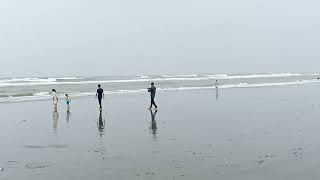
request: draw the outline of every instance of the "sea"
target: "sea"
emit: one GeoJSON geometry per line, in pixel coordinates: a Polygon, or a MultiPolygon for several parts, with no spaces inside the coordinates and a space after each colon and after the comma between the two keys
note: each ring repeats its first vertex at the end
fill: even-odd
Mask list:
{"type": "Polygon", "coordinates": [[[219,89],[240,88],[255,88],[279,86],[297,86],[305,84],[320,83],[320,73],[257,73],[253,74],[193,74],[171,75],[145,75],[123,76],[109,76],[77,77],[34,77],[12,78],[0,78],[0,103],[47,100],[51,98],[51,90],[56,88],[58,96],[62,97],[66,94],[68,94],[73,98],[78,98],[88,96],[95,96],[98,83],[100,84],[104,90],[106,95],[113,94],[147,93],[147,89],[150,85],[151,82],[155,82],[158,92],[173,91],[186,91],[191,90],[214,89],[216,88],[215,84],[217,79],[219,89]]]}

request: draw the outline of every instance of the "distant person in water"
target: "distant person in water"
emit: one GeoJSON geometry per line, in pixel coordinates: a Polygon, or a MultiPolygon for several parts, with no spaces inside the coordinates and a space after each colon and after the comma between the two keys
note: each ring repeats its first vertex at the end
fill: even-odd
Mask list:
{"type": "Polygon", "coordinates": [[[216,89],[217,88],[219,87],[218,80],[216,80],[215,85],[216,89]]]}
{"type": "Polygon", "coordinates": [[[100,110],[102,110],[102,98],[104,98],[104,90],[102,89],[100,84],[99,83],[97,91],[96,96],[97,97],[99,102],[100,110]]]}
{"type": "Polygon", "coordinates": [[[154,100],[156,95],[156,88],[154,82],[153,83],[152,81],[151,86],[152,87],[148,88],[148,92],[150,92],[151,102],[151,104],[149,108],[150,110],[153,106],[154,105],[156,109],[158,108],[154,100]]]}
{"type": "Polygon", "coordinates": [[[52,89],[52,97],[53,95],[52,101],[53,99],[54,112],[57,112],[58,101],[59,101],[58,97],[56,93],[56,90],[54,89],[52,89]]]}
{"type": "Polygon", "coordinates": [[[68,112],[70,109],[70,105],[71,99],[69,95],[67,94],[65,94],[65,99],[67,107],[68,112]]]}

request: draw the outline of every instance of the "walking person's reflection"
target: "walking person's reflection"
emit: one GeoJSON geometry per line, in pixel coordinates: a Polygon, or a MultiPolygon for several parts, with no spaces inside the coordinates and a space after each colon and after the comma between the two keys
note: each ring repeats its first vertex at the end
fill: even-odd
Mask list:
{"type": "Polygon", "coordinates": [[[157,129],[158,131],[157,127],[157,123],[155,119],[156,119],[156,115],[158,111],[159,110],[155,110],[154,112],[150,109],[149,108],[151,115],[151,126],[150,128],[152,131],[153,136],[156,141],[157,137],[157,129]]]}
{"type": "Polygon", "coordinates": [[[70,120],[71,113],[69,109],[68,108],[66,115],[66,123],[69,124],[70,120]]]}
{"type": "Polygon", "coordinates": [[[219,90],[220,89],[216,88],[216,98],[217,102],[219,98],[219,90]]]}
{"type": "Polygon", "coordinates": [[[102,137],[104,133],[105,125],[105,120],[104,120],[102,115],[102,111],[100,111],[98,122],[98,129],[100,137],[102,137]]]}
{"type": "Polygon", "coordinates": [[[59,115],[58,111],[55,110],[53,113],[53,129],[55,136],[57,134],[57,130],[58,124],[59,115]]]}

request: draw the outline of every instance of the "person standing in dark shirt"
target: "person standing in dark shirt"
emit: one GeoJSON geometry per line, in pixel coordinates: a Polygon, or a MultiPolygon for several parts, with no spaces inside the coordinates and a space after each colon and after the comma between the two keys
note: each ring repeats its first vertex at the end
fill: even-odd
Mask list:
{"type": "Polygon", "coordinates": [[[99,83],[97,91],[96,96],[97,97],[99,102],[100,110],[102,110],[102,98],[104,98],[104,90],[102,89],[100,84],[99,83]]]}
{"type": "Polygon", "coordinates": [[[154,81],[153,83],[152,81],[151,86],[152,87],[148,88],[148,92],[150,92],[151,102],[150,108],[148,109],[151,109],[153,105],[154,105],[156,109],[158,108],[154,100],[156,95],[156,88],[154,84],[154,81]]]}

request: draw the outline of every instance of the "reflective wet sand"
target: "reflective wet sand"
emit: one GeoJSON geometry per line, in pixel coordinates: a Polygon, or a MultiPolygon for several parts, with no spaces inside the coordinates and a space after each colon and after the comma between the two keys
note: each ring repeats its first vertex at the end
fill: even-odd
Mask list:
{"type": "Polygon", "coordinates": [[[104,110],[100,113],[93,97],[73,100],[68,113],[65,105],[61,103],[57,112],[53,112],[51,103],[46,101],[0,104],[0,132],[1,142],[0,165],[0,179],[11,180],[57,180],[64,180],[75,179],[81,180],[124,179],[154,179],[158,180],[171,179],[236,179],[240,180],[257,179],[316,179],[320,177],[318,152],[320,151],[319,131],[320,125],[320,106],[319,85],[304,85],[272,88],[232,89],[220,90],[217,97],[216,90],[165,92],[159,92],[157,102],[160,107],[158,111],[151,111],[147,109],[149,102],[148,95],[138,94],[114,95],[106,97],[104,110]]]}

